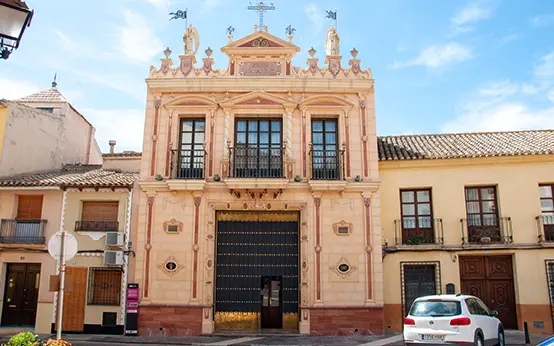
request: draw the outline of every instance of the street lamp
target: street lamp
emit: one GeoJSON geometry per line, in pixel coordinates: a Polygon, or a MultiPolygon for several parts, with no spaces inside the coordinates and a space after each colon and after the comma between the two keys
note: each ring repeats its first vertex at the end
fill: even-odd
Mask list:
{"type": "Polygon", "coordinates": [[[30,25],[33,13],[23,1],[19,0],[0,0],[0,57],[3,59],[7,59],[13,51],[19,47],[20,41],[26,28],[30,25]]]}

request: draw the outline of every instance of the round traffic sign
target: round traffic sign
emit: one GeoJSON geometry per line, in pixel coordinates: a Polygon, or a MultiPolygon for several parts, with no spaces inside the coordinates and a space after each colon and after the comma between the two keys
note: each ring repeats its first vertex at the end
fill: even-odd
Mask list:
{"type": "Polygon", "coordinates": [[[62,235],[65,234],[65,238],[64,245],[65,249],[64,258],[66,262],[71,259],[78,253],[78,242],[74,235],[67,232],[63,232],[59,231],[50,238],[48,242],[48,252],[54,259],[58,261],[60,260],[62,239],[62,235]]]}

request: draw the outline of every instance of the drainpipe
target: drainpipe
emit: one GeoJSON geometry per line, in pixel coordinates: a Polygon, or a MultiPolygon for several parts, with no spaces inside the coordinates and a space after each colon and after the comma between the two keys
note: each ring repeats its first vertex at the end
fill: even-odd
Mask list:
{"type": "Polygon", "coordinates": [[[124,271],[122,287],[121,292],[122,299],[121,314],[121,325],[125,327],[125,320],[127,300],[127,286],[129,274],[130,251],[130,245],[129,247],[130,239],[131,215],[132,207],[132,203],[133,193],[130,189],[128,196],[128,200],[126,218],[124,242],[124,271]]]}

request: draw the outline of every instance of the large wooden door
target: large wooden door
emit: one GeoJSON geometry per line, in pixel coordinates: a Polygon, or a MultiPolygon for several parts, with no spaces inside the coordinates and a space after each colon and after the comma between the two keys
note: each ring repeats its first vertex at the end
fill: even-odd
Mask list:
{"type": "Polygon", "coordinates": [[[2,326],[34,326],[36,317],[41,264],[19,264],[7,264],[7,271],[2,321],[2,326]]]}
{"type": "Polygon", "coordinates": [[[86,299],[87,277],[88,269],[80,267],[67,267],[66,270],[66,289],[64,296],[62,331],[67,332],[82,332],[84,329],[84,320],[86,299]]]}
{"type": "Polygon", "coordinates": [[[501,321],[506,329],[517,329],[517,319],[515,305],[515,293],[514,289],[512,257],[508,255],[506,256],[460,256],[460,265],[461,289],[462,293],[470,294],[478,297],[485,302],[488,307],[492,310],[497,310],[501,321]]]}

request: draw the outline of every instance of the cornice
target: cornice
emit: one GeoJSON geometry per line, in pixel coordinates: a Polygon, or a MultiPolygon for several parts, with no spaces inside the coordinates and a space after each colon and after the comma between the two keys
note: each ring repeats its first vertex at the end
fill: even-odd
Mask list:
{"type": "Polygon", "coordinates": [[[353,93],[361,93],[368,92],[373,88],[374,80],[366,79],[304,79],[292,77],[259,77],[255,78],[243,77],[222,77],[218,78],[207,78],[185,79],[181,78],[165,79],[148,79],[146,80],[150,93],[205,92],[252,92],[256,91],[275,92],[313,92],[324,93],[326,92],[335,94],[340,92],[353,93]]]}

